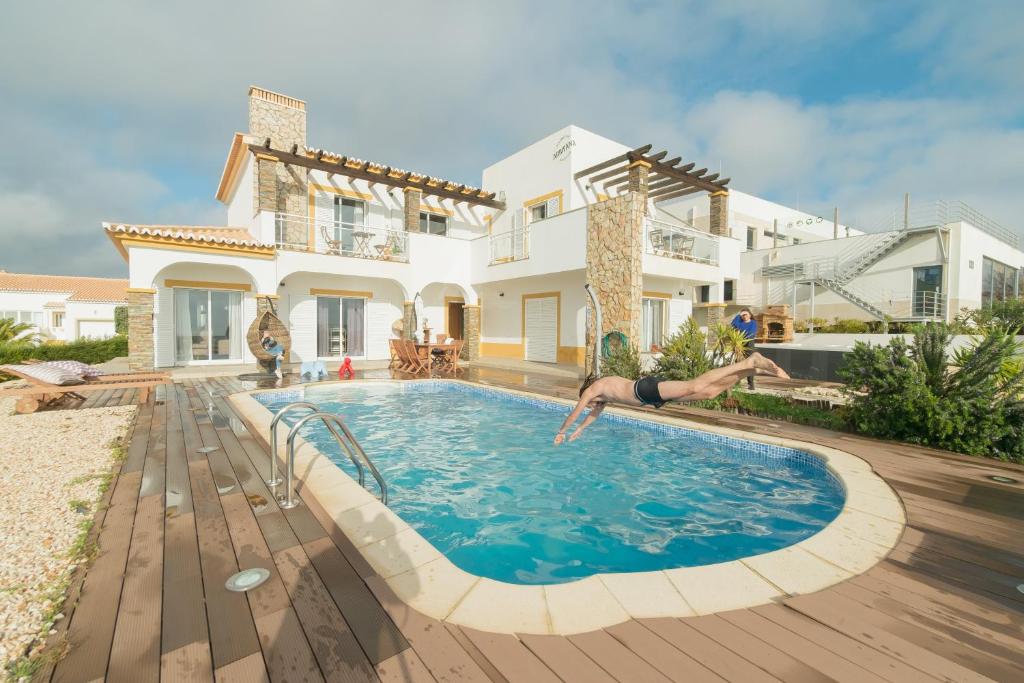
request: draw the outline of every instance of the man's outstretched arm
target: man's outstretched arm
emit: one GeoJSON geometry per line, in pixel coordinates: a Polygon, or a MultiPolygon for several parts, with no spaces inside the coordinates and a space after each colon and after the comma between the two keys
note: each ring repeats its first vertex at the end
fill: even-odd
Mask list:
{"type": "Polygon", "coordinates": [[[573,410],[565,420],[561,426],[554,440],[555,445],[561,444],[565,438],[565,433],[572,424],[578,419],[585,409],[589,402],[595,398],[598,392],[594,391],[593,387],[589,387],[581,396],[578,402],[573,410]]]}
{"type": "Polygon", "coordinates": [[[593,407],[585,419],[569,437],[569,442],[574,441],[581,435],[584,430],[597,420],[600,415],[603,411],[606,405],[605,403],[600,403],[593,407]]]}

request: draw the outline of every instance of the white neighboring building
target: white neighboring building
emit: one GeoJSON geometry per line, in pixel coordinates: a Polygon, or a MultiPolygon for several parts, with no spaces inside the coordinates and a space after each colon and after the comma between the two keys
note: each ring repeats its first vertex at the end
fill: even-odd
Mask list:
{"type": "Polygon", "coordinates": [[[22,274],[0,271],[0,318],[9,318],[21,323],[30,323],[33,327],[33,332],[42,338],[68,342],[83,338],[106,338],[115,335],[114,308],[127,305],[128,280],[107,278],[22,274]]]}

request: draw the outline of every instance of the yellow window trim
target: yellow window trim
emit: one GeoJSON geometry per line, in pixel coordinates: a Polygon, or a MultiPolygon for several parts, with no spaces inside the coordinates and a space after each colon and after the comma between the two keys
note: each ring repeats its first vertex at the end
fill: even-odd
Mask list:
{"type": "Polygon", "coordinates": [[[559,201],[559,213],[563,213],[563,205],[564,191],[560,189],[540,196],[529,199],[523,202],[523,207],[527,209],[541,203],[545,203],[550,199],[557,197],[559,201]]]}
{"type": "Polygon", "coordinates": [[[525,333],[526,311],[526,303],[528,299],[551,298],[556,298],[556,361],[557,359],[557,350],[561,345],[561,297],[560,292],[549,292],[525,294],[521,295],[521,336],[523,353],[521,357],[525,361],[525,333]]]}
{"type": "Polygon", "coordinates": [[[361,291],[336,289],[314,288],[310,288],[309,293],[313,295],[336,296],[354,298],[360,298],[373,299],[373,291],[361,291]]]}
{"type": "Polygon", "coordinates": [[[200,281],[176,279],[165,279],[164,283],[165,287],[172,288],[176,287],[183,288],[231,290],[248,292],[251,291],[251,285],[242,283],[231,283],[211,281],[200,281]]]}
{"type": "Polygon", "coordinates": [[[660,292],[652,291],[648,291],[646,290],[641,293],[644,298],[671,299],[672,297],[671,293],[660,292]]]}
{"type": "Polygon", "coordinates": [[[321,191],[327,193],[331,193],[355,199],[360,199],[366,201],[372,201],[376,198],[371,194],[365,193],[332,185],[326,185],[315,183],[310,183],[310,188],[317,191],[321,191]]]}
{"type": "Polygon", "coordinates": [[[132,288],[130,287],[126,289],[126,293],[134,293],[151,294],[155,294],[158,290],[151,288],[132,288]]]}
{"type": "Polygon", "coordinates": [[[436,207],[421,203],[419,209],[422,212],[430,213],[452,217],[454,216],[454,211],[440,207],[436,207]]]}

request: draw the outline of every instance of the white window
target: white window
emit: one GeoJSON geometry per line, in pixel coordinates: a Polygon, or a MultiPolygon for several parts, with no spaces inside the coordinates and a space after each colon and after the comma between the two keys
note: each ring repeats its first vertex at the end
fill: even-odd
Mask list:
{"type": "Polygon", "coordinates": [[[39,328],[43,322],[43,313],[30,311],[0,311],[0,319],[10,319],[14,324],[23,323],[28,324],[39,328]]]}
{"type": "Polygon", "coordinates": [[[59,329],[63,327],[64,317],[64,312],[54,312],[52,315],[52,327],[55,329],[59,329]]]}
{"type": "Polygon", "coordinates": [[[757,229],[754,227],[749,227],[748,225],[747,232],[746,241],[746,245],[748,250],[755,250],[756,246],[757,229]]]}
{"type": "Polygon", "coordinates": [[[545,203],[541,203],[529,208],[529,214],[531,223],[545,219],[547,216],[547,206],[545,203]]]}
{"type": "Polygon", "coordinates": [[[322,296],[317,298],[317,356],[321,358],[336,358],[343,355],[356,356],[365,356],[366,319],[365,312],[366,299],[343,297],[322,296]]]}
{"type": "Polygon", "coordinates": [[[447,235],[448,227],[448,216],[431,213],[422,212],[419,215],[420,231],[425,233],[439,235],[447,235]]]}
{"type": "Polygon", "coordinates": [[[653,351],[655,346],[659,347],[664,343],[666,326],[667,300],[658,298],[642,298],[642,335],[640,352],[646,352],[653,351]]]}

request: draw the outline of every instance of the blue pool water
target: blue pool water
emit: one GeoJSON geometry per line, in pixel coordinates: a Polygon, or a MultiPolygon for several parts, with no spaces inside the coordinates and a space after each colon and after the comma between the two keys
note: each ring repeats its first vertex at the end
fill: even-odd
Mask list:
{"type": "MultiPolygon", "coordinates": [[[[805,452],[605,414],[576,442],[555,447],[551,440],[569,409],[563,405],[455,383],[425,382],[312,386],[305,389],[305,399],[342,416],[388,482],[391,508],[460,568],[471,573],[517,584],[561,583],[600,573],[648,571],[721,562],[777,549],[809,537],[835,518],[844,503],[844,489],[818,458],[805,452]]],[[[302,434],[354,478],[356,473],[321,423],[309,423],[302,434]]],[[[301,392],[269,392],[255,397],[272,411],[303,397],[301,392]]],[[[284,421],[292,424],[304,413],[297,411],[284,421]]],[[[376,494],[376,486],[367,474],[367,486],[376,494]]]]}

